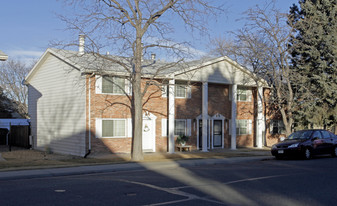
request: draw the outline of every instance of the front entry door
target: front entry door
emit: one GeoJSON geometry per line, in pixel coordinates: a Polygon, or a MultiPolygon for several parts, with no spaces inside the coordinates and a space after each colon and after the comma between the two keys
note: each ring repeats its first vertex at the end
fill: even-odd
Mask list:
{"type": "MultiPolygon", "coordinates": [[[[199,123],[199,127],[198,136],[199,145],[199,149],[202,149],[202,127],[203,123],[201,118],[199,121],[198,119],[199,123]]],[[[207,132],[207,148],[209,148],[209,140],[208,131],[207,132]]],[[[208,126],[207,129],[208,130],[208,126]]]]}
{"type": "Polygon", "coordinates": [[[214,120],[213,127],[213,139],[214,143],[213,144],[214,147],[222,147],[222,120],[214,120]]]}
{"type": "Polygon", "coordinates": [[[144,152],[155,152],[155,116],[152,116],[150,113],[150,116],[147,116],[143,118],[143,122],[142,143],[142,147],[144,152]]]}

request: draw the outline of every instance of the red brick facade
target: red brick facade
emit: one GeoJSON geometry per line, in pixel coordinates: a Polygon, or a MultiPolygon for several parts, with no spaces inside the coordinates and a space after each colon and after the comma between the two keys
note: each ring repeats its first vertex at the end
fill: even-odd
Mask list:
{"type": "MultiPolygon", "coordinates": [[[[96,118],[120,118],[122,119],[131,118],[130,107],[129,109],[130,102],[126,95],[116,95],[96,94],[95,88],[95,77],[91,77],[89,81],[87,77],[87,117],[89,117],[89,101],[90,103],[90,126],[87,119],[87,127],[91,134],[91,146],[93,152],[131,153],[131,137],[117,138],[95,138],[96,118]],[[91,83],[89,90],[89,82],[91,83]]],[[[231,142],[230,129],[231,110],[230,89],[230,85],[208,83],[208,114],[210,117],[219,114],[225,117],[223,129],[224,137],[224,148],[230,148],[231,142]]],[[[191,119],[191,135],[188,144],[192,145],[193,149],[197,149],[198,133],[198,127],[196,119],[202,112],[202,84],[197,82],[191,84],[191,98],[175,98],[175,119],[191,119]]],[[[168,119],[168,98],[162,96],[162,92],[157,85],[150,85],[143,101],[144,105],[144,110],[149,112],[156,116],[156,146],[155,150],[159,152],[168,152],[168,138],[162,135],[162,119],[168,119]]],[[[252,121],[252,133],[248,135],[237,135],[237,147],[255,147],[256,89],[250,88],[252,91],[252,97],[250,102],[237,102],[237,119],[248,119],[252,121]]],[[[268,145],[274,142],[274,138],[267,138],[268,145]]],[[[143,86],[146,84],[144,79],[143,86]]]]}

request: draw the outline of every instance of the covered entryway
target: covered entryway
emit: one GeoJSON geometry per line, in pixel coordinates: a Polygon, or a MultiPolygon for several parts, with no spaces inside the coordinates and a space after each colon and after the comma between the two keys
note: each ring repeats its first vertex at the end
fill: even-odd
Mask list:
{"type": "Polygon", "coordinates": [[[151,113],[147,112],[145,112],[143,116],[143,132],[142,143],[143,151],[146,152],[155,152],[155,143],[156,145],[155,137],[156,123],[156,119],[157,117],[151,113]]]}

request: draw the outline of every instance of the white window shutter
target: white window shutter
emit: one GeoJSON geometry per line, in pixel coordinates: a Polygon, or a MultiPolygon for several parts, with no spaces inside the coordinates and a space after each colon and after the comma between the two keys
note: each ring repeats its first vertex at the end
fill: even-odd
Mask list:
{"type": "Polygon", "coordinates": [[[125,81],[125,92],[129,95],[133,94],[132,93],[132,85],[130,81],[128,81],[130,80],[126,78],[125,81]]]}
{"type": "Polygon", "coordinates": [[[189,84],[187,87],[186,85],[187,98],[191,98],[192,94],[191,90],[191,86],[189,84]]]}
{"type": "Polygon", "coordinates": [[[269,128],[270,126],[269,131],[271,135],[273,131],[273,120],[270,120],[269,125],[270,123],[269,128]]]}
{"type": "Polygon", "coordinates": [[[252,134],[252,120],[247,120],[248,134],[252,134]]]}
{"type": "Polygon", "coordinates": [[[185,135],[190,136],[191,136],[191,128],[192,130],[191,123],[191,119],[187,119],[187,134],[185,135]]]}
{"type": "Polygon", "coordinates": [[[133,119],[129,118],[127,120],[127,137],[132,137],[132,120],[133,119]]]}
{"type": "Polygon", "coordinates": [[[167,97],[167,89],[168,85],[162,85],[162,97],[168,98],[167,97]]]}
{"type": "Polygon", "coordinates": [[[98,138],[102,137],[102,119],[98,118],[96,118],[96,123],[95,134],[96,138],[98,138]]]}
{"type": "Polygon", "coordinates": [[[102,94],[102,76],[98,75],[97,74],[95,79],[96,79],[95,85],[96,89],[96,94],[102,94]]]}
{"type": "Polygon", "coordinates": [[[167,136],[167,119],[162,119],[162,136],[165,137],[167,136]]]}

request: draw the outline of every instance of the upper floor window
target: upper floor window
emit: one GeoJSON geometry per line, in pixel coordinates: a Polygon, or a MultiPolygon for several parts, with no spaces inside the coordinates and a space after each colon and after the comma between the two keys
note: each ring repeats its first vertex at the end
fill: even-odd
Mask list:
{"type": "Polygon", "coordinates": [[[186,98],[187,96],[187,90],[186,85],[175,85],[175,97],[182,98],[186,98]]]}
{"type": "Polygon", "coordinates": [[[284,124],[282,120],[271,120],[270,123],[270,133],[273,134],[284,134],[285,132],[285,128],[284,124]]]}
{"type": "Polygon", "coordinates": [[[239,88],[238,86],[237,93],[237,101],[250,102],[251,100],[252,95],[252,91],[250,89],[246,88],[239,88]]]}
{"type": "MultiPolygon", "coordinates": [[[[191,98],[191,87],[189,85],[181,84],[176,84],[175,87],[174,92],[175,90],[174,94],[176,98],[191,98]]],[[[168,94],[167,93],[168,85],[163,85],[162,88],[162,95],[163,97],[167,97],[168,94]]]]}
{"type": "Polygon", "coordinates": [[[118,77],[103,77],[102,82],[102,93],[122,94],[124,94],[125,83],[125,79],[118,77]]]}
{"type": "Polygon", "coordinates": [[[96,93],[101,94],[111,94],[124,95],[125,93],[130,94],[131,92],[131,85],[128,80],[122,77],[118,77],[102,76],[104,77],[98,76],[96,79],[96,93]]]}

